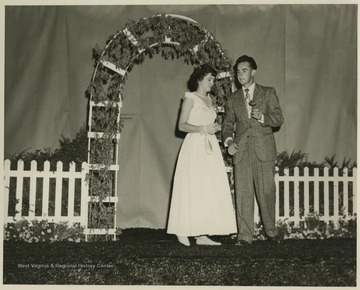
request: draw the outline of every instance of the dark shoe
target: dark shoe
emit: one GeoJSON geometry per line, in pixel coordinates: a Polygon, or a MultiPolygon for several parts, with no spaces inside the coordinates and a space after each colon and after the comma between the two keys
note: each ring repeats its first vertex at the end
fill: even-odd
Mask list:
{"type": "Polygon", "coordinates": [[[249,246],[252,244],[244,240],[238,240],[235,244],[235,246],[243,246],[241,247],[245,246],[249,246]]]}
{"type": "Polygon", "coordinates": [[[273,237],[268,237],[268,241],[269,241],[273,244],[280,244],[282,240],[281,239],[279,236],[280,235],[277,235],[273,237]]]}

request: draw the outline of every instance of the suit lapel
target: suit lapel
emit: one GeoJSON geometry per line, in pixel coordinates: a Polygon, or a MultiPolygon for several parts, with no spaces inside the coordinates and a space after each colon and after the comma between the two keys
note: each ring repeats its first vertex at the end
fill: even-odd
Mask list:
{"type": "Polygon", "coordinates": [[[253,97],[254,100],[257,104],[261,99],[261,95],[262,95],[260,86],[256,83],[255,84],[255,85],[253,97]]]}

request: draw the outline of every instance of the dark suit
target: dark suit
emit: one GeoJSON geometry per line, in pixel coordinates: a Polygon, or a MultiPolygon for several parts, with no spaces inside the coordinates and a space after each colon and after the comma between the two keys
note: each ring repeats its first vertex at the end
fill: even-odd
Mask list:
{"type": "Polygon", "coordinates": [[[283,122],[283,116],[276,93],[274,88],[259,85],[255,84],[253,99],[256,103],[256,108],[260,109],[264,116],[264,123],[261,123],[257,120],[253,118],[249,119],[244,94],[242,89],[237,90],[229,96],[225,107],[225,116],[223,128],[223,140],[233,136],[235,126],[234,142],[238,145],[238,151],[233,157],[238,229],[238,238],[251,243],[253,238],[254,230],[254,196],[256,195],[260,209],[261,216],[265,231],[269,237],[277,236],[277,230],[275,224],[275,196],[276,190],[274,178],[275,172],[275,161],[277,158],[277,153],[273,131],[273,127],[280,127],[283,122]]]}

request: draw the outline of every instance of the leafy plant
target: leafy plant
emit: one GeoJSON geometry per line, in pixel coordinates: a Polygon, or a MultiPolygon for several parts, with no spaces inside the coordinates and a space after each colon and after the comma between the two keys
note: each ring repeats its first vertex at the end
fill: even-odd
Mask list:
{"type": "Polygon", "coordinates": [[[308,155],[309,154],[301,152],[300,150],[298,151],[293,150],[290,155],[287,151],[285,151],[278,153],[278,157],[276,161],[276,165],[278,168],[278,172],[276,172],[280,175],[284,175],[284,171],[285,169],[289,169],[289,173],[292,174],[295,167],[296,167],[300,168],[299,169],[301,173],[305,167],[309,168],[309,173],[312,174],[315,167],[316,168],[322,169],[324,166],[325,162],[320,163],[312,162],[307,161],[308,155]]]}
{"type": "Polygon", "coordinates": [[[17,163],[20,159],[24,161],[24,170],[30,170],[31,161],[33,160],[37,161],[38,170],[43,170],[44,162],[49,160],[50,164],[50,169],[55,172],[56,168],[56,164],[59,160],[63,162],[64,170],[68,170],[70,162],[75,162],[77,169],[81,169],[81,163],[87,161],[88,144],[87,131],[84,125],[79,130],[73,140],[67,137],[62,137],[59,141],[59,147],[52,152],[51,148],[38,149],[33,152],[29,152],[27,149],[19,153],[17,153],[8,158],[11,162],[12,170],[16,170],[17,163]]]}
{"type": "MultiPolygon", "coordinates": [[[[332,222],[328,224],[321,220],[319,213],[309,213],[304,219],[304,221],[299,223],[299,225],[295,225],[294,222],[287,220],[277,220],[277,228],[281,239],[317,239],[340,238],[356,238],[357,219],[356,215],[350,218],[351,219],[346,219],[345,216],[340,218],[336,223],[332,222]]],[[[255,224],[254,240],[266,240],[266,235],[262,224],[263,223],[259,222],[255,224]]]]}
{"type": "Polygon", "coordinates": [[[84,228],[78,224],[74,224],[69,226],[67,222],[54,223],[47,220],[35,220],[29,221],[24,219],[13,223],[7,223],[4,227],[4,241],[20,241],[29,243],[38,242],[51,242],[63,241],[80,242],[85,240],[84,228]]]}

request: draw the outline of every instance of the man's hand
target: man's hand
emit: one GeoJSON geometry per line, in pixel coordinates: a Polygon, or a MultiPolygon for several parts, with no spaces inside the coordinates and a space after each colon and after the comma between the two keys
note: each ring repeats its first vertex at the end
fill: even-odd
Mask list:
{"type": "Polygon", "coordinates": [[[251,112],[251,117],[255,118],[257,120],[261,119],[262,115],[262,113],[259,109],[253,108],[251,112]]]}
{"type": "Polygon", "coordinates": [[[228,153],[231,155],[235,155],[233,154],[237,153],[238,149],[238,145],[234,142],[233,141],[229,141],[228,144],[228,153]]]}

